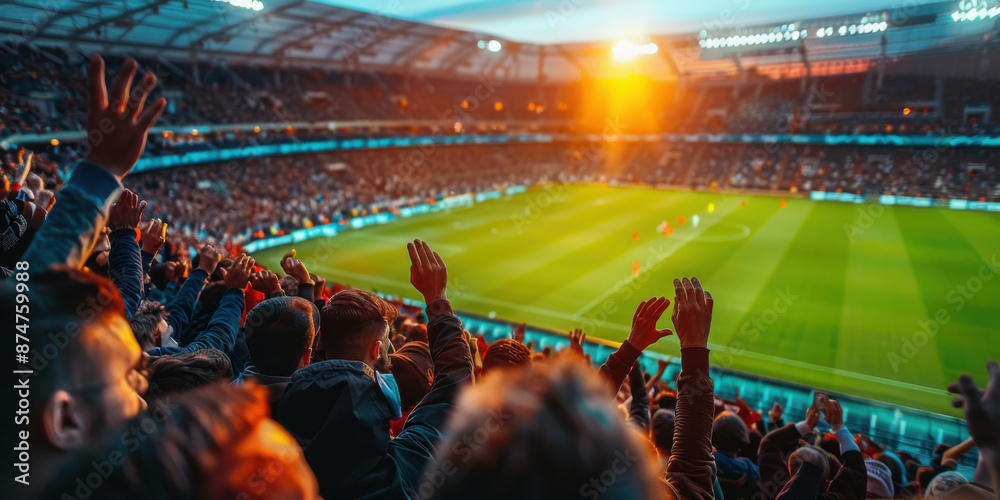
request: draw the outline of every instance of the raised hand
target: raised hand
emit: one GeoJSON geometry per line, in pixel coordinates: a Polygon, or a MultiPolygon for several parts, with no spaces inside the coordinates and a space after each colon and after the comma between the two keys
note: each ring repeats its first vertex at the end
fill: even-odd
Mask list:
{"type": "Polygon", "coordinates": [[[251,287],[256,290],[262,293],[267,297],[271,297],[276,292],[281,290],[279,277],[274,273],[265,269],[257,273],[254,273],[250,278],[251,287]]]}
{"type": "Polygon", "coordinates": [[[89,99],[87,121],[87,151],[85,159],[102,167],[120,180],[126,176],[143,152],[149,130],[166,107],[166,99],[160,98],[147,109],[143,110],[146,98],[156,82],[156,76],[147,72],[136,87],[130,91],[131,82],[138,66],[135,60],[127,58],[112,83],[110,93],[106,89],[104,77],[104,60],[95,54],[91,59],[88,75],[89,99]]]}
{"type": "Polygon", "coordinates": [[[37,207],[41,208],[47,212],[51,212],[56,200],[55,194],[51,191],[47,189],[43,189],[37,193],[34,202],[37,207]]]}
{"type": "Polygon", "coordinates": [[[828,402],[826,409],[824,413],[827,421],[830,425],[832,430],[835,432],[844,427],[844,413],[843,409],[838,401],[831,399],[828,402]]]}
{"type": "Polygon", "coordinates": [[[187,260],[182,260],[178,261],[171,261],[168,265],[167,272],[169,281],[178,281],[182,279],[186,279],[189,275],[191,269],[191,263],[187,260]],[[169,264],[175,264],[171,267],[169,264]]]}
{"type": "Polygon", "coordinates": [[[779,403],[775,402],[774,406],[768,411],[768,416],[771,422],[774,423],[782,420],[783,414],[783,408],[779,403]]]}
{"type": "Polygon", "coordinates": [[[580,328],[570,331],[568,335],[570,343],[570,349],[579,353],[583,353],[583,347],[586,335],[580,328]]]}
{"type": "Polygon", "coordinates": [[[232,265],[225,269],[222,269],[223,281],[228,287],[232,288],[245,289],[247,285],[255,263],[254,259],[250,257],[245,253],[241,253],[237,258],[232,265]]]}
{"type": "Polygon", "coordinates": [[[644,350],[650,345],[662,338],[674,333],[669,329],[657,329],[655,325],[671,302],[664,297],[654,297],[640,303],[633,317],[631,330],[626,341],[640,351],[644,350]]]}
{"type": "Polygon", "coordinates": [[[143,247],[143,251],[155,255],[164,243],[166,238],[167,224],[157,218],[145,222],[140,225],[142,243],[143,247]]]}
{"type": "Polygon", "coordinates": [[[314,301],[322,300],[324,298],[324,294],[326,286],[326,279],[314,273],[310,273],[310,277],[311,277],[315,284],[314,291],[314,301]]]}
{"type": "Polygon", "coordinates": [[[512,339],[522,344],[524,344],[526,329],[526,323],[520,323],[516,325],[512,334],[512,339]]]}
{"type": "Polygon", "coordinates": [[[282,257],[280,264],[286,274],[293,277],[298,283],[309,284],[315,284],[314,280],[311,277],[309,272],[302,261],[295,258],[296,251],[293,249],[282,257]]]}
{"type": "Polygon", "coordinates": [[[666,368],[671,364],[672,357],[668,355],[666,359],[657,359],[657,367],[659,372],[661,373],[665,372],[666,368]]]}
{"type": "MultiPolygon", "coordinates": [[[[980,389],[970,375],[966,374],[961,375],[958,381],[948,387],[949,392],[961,394],[953,403],[956,408],[963,408],[970,435],[980,449],[992,453],[994,459],[1000,459],[1000,365],[995,361],[988,361],[987,366],[989,380],[985,391],[980,389]]],[[[994,478],[995,484],[1000,484],[1000,478],[994,478]]]]}
{"type": "Polygon", "coordinates": [[[437,300],[447,300],[446,292],[447,284],[447,269],[441,257],[428,246],[426,242],[416,240],[407,244],[407,248],[411,262],[410,275],[410,283],[423,295],[425,304],[430,304],[437,300]]]}
{"type": "Polygon", "coordinates": [[[815,430],[815,429],[819,422],[821,414],[820,411],[821,409],[816,407],[815,405],[811,405],[807,410],[806,418],[805,422],[809,427],[810,429],[815,430]]]}
{"type": "Polygon", "coordinates": [[[121,194],[118,200],[111,209],[109,215],[107,225],[111,230],[124,229],[135,229],[141,220],[143,212],[147,205],[145,201],[140,202],[137,195],[126,188],[121,194]]]}
{"type": "Polygon", "coordinates": [[[204,245],[199,252],[199,259],[198,268],[207,272],[209,276],[212,276],[221,260],[221,256],[217,250],[211,245],[204,245]]]}
{"type": "Polygon", "coordinates": [[[683,278],[683,280],[674,279],[675,293],[675,301],[672,319],[680,341],[681,348],[694,347],[707,347],[714,302],[710,293],[703,290],[698,278],[683,278]]]}

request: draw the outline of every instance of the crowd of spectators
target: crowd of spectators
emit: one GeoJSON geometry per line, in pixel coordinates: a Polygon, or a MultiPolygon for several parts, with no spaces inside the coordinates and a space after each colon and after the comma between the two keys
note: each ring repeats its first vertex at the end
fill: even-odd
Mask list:
{"type": "MultiPolygon", "coordinates": [[[[31,306],[0,312],[6,326],[30,321],[30,333],[15,341],[30,347],[31,390],[20,394],[31,406],[20,435],[31,455],[30,466],[7,489],[14,498],[281,499],[354,498],[571,498],[987,499],[1000,490],[1000,365],[988,363],[989,384],[982,389],[966,374],[950,387],[967,419],[970,442],[944,445],[930,462],[879,445],[845,427],[843,410],[837,400],[819,396],[799,422],[776,404],[764,415],[741,402],[717,399],[709,372],[713,298],[697,278],[660,279],[664,295],[639,302],[627,338],[607,360],[588,359],[584,331],[571,331],[567,349],[534,351],[519,326],[509,338],[488,343],[465,330],[448,302],[449,270],[432,245],[417,239],[407,245],[411,283],[423,299],[423,308],[388,301],[368,291],[328,285],[291,251],[277,263],[257,262],[237,248],[201,244],[190,260],[177,250],[175,227],[146,214],[150,201],[163,206],[204,180],[191,171],[171,171],[173,187],[128,175],[145,148],[147,132],[168,105],[164,99],[147,99],[156,79],[145,74],[132,86],[137,64],[129,59],[106,88],[103,60],[95,56],[89,68],[86,123],[112,130],[76,164],[56,200],[45,198],[42,178],[4,185],[2,303],[31,306]],[[646,348],[669,335],[680,342],[680,373],[664,378],[670,363],[661,363],[656,374],[645,374],[637,360],[646,348]],[[981,451],[973,477],[954,472],[955,460],[975,446],[981,451]],[[670,307],[673,329],[661,328],[661,319],[670,307]]],[[[429,196],[443,189],[432,170],[411,188],[358,186],[344,201],[367,204],[398,198],[429,196]]],[[[278,178],[261,165],[208,182],[259,196],[266,180],[278,178]]],[[[464,187],[502,183],[506,178],[487,160],[483,171],[458,180],[464,187]]],[[[246,218],[267,211],[249,199],[236,198],[246,218]]],[[[308,199],[322,194],[293,191],[292,183],[269,189],[308,199]]],[[[299,182],[321,172],[316,165],[301,165],[299,182]]],[[[448,162],[463,163],[474,153],[459,151],[448,162]]],[[[538,161],[552,157],[529,150],[520,154],[538,161]]]]}

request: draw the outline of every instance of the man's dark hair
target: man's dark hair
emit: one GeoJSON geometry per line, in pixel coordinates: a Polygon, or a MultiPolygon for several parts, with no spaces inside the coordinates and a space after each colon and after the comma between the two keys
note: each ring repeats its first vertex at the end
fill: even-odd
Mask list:
{"type": "Polygon", "coordinates": [[[737,416],[728,412],[724,412],[717,417],[713,424],[712,439],[712,443],[715,448],[720,451],[730,453],[737,453],[745,446],[749,444],[748,428],[744,422],[737,416]]]}
{"type": "Polygon", "coordinates": [[[225,354],[216,349],[201,349],[191,352],[161,357],[152,362],[149,367],[149,388],[148,395],[149,399],[155,399],[176,393],[186,392],[198,387],[218,381],[231,381],[233,376],[230,360],[225,354]]]}
{"type": "Polygon", "coordinates": [[[353,358],[359,356],[368,345],[382,337],[387,344],[387,327],[398,317],[398,309],[374,293],[358,289],[346,289],[332,296],[321,312],[320,335],[323,348],[328,357],[339,358],[353,358]]]}
{"type": "Polygon", "coordinates": [[[653,415],[651,423],[651,440],[658,451],[669,453],[672,447],[674,437],[675,421],[675,411],[668,409],[659,409],[653,415]]]}
{"type": "Polygon", "coordinates": [[[319,312],[313,303],[303,298],[283,296],[266,300],[256,305],[247,315],[245,324],[246,328],[246,342],[251,360],[259,373],[274,376],[290,376],[298,367],[303,355],[312,345],[319,319],[319,312]]]}
{"type": "Polygon", "coordinates": [[[138,343],[142,351],[148,351],[158,346],[158,340],[155,334],[160,322],[160,316],[152,314],[138,314],[129,320],[129,324],[138,343]]]}
{"type": "Polygon", "coordinates": [[[483,360],[483,366],[482,371],[484,374],[492,370],[510,368],[514,368],[530,364],[531,358],[531,353],[527,346],[513,339],[500,339],[495,341],[488,346],[486,354],[483,360]]]}

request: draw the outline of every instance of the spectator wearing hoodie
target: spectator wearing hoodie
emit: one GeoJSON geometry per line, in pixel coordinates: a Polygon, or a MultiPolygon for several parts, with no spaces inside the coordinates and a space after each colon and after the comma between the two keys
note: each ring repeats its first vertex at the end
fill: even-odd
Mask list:
{"type": "Polygon", "coordinates": [[[330,498],[414,498],[422,472],[430,461],[459,388],[472,379],[472,357],[460,323],[446,297],[447,271],[442,259],[423,242],[417,240],[407,245],[411,260],[411,282],[424,297],[429,318],[428,342],[434,366],[433,382],[428,393],[409,415],[403,430],[394,440],[389,436],[390,419],[401,417],[398,389],[374,368],[388,360],[389,332],[398,312],[394,307],[373,293],[357,290],[344,290],[331,297],[321,313],[320,341],[328,359],[294,372],[276,409],[275,419],[287,428],[303,448],[307,461],[319,480],[321,495],[330,498]]]}

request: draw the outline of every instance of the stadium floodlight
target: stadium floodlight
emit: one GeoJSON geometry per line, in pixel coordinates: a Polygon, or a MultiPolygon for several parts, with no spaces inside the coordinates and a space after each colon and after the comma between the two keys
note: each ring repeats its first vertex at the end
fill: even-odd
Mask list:
{"type": "Polygon", "coordinates": [[[501,51],[502,47],[502,45],[500,41],[496,40],[490,40],[487,44],[487,50],[488,50],[495,53],[501,51]]]}
{"type": "Polygon", "coordinates": [[[484,40],[479,40],[477,43],[478,48],[481,49],[486,49],[486,41],[484,40]]]}
{"type": "MultiPolygon", "coordinates": [[[[226,3],[232,6],[237,7],[243,8],[255,11],[259,11],[263,10],[264,6],[262,1],[258,0],[215,0],[213,1],[226,3]]],[[[185,3],[185,9],[186,7],[186,1],[185,3]]]]}
{"type": "Polygon", "coordinates": [[[658,52],[658,46],[652,42],[642,44],[638,44],[629,39],[622,39],[615,44],[612,48],[612,53],[615,60],[622,62],[630,61],[639,55],[650,55],[658,52]]]}
{"type": "Polygon", "coordinates": [[[819,38],[823,38],[825,35],[825,29],[823,28],[821,28],[816,31],[816,36],[819,38]]]}

